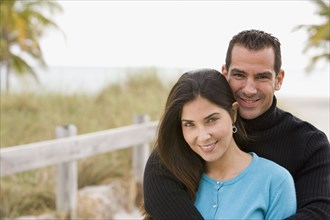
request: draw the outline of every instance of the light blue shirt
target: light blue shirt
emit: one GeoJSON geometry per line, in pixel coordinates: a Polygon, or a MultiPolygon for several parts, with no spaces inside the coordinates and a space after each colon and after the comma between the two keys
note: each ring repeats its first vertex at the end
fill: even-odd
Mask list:
{"type": "Polygon", "coordinates": [[[296,213],[296,197],[293,178],[286,169],[271,161],[257,156],[255,153],[251,153],[253,158],[250,164],[237,176],[229,180],[223,181],[217,181],[209,177],[205,174],[202,175],[196,197],[195,205],[205,219],[269,219],[273,220],[278,219],[284,219],[296,213]]]}

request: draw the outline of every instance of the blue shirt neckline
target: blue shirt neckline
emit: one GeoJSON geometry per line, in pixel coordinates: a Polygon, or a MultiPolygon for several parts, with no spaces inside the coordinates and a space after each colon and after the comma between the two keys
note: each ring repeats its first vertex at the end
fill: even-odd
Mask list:
{"type": "Polygon", "coordinates": [[[253,152],[250,152],[248,153],[252,155],[252,160],[246,168],[240,173],[236,176],[230,179],[226,180],[216,180],[210,177],[205,173],[202,174],[202,179],[214,185],[219,185],[219,184],[223,186],[224,185],[228,185],[233,184],[243,178],[246,174],[250,172],[251,168],[252,170],[255,163],[256,163],[259,157],[258,156],[258,155],[253,152]]]}

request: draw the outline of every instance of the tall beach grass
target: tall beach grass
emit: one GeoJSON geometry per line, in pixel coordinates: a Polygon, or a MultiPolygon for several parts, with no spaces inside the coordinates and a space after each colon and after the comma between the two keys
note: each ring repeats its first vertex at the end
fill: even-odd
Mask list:
{"type": "MultiPolygon", "coordinates": [[[[72,94],[68,95],[49,93],[42,94],[30,93],[13,94],[9,93],[1,94],[1,148],[47,140],[55,139],[55,129],[57,125],[73,124],[77,127],[79,135],[128,125],[133,123],[134,116],[141,114],[148,114],[152,120],[159,120],[172,82],[162,82],[153,69],[147,69],[143,71],[130,74],[124,82],[107,86],[99,93],[95,95],[79,94],[72,94]]],[[[1,195],[0,218],[13,218],[24,215],[35,215],[55,211],[55,182],[54,178],[55,168],[51,167],[29,171],[6,177],[1,178],[1,195]]],[[[109,182],[115,178],[128,179],[131,167],[131,148],[80,160],[78,164],[78,182],[79,188],[90,185],[95,185],[109,182]]]]}

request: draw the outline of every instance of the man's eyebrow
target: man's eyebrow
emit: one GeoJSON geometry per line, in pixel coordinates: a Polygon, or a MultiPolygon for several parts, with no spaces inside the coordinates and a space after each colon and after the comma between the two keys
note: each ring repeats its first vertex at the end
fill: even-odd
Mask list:
{"type": "Polygon", "coordinates": [[[243,73],[245,73],[245,71],[235,68],[230,71],[230,72],[243,73]]]}
{"type": "Polygon", "coordinates": [[[273,74],[269,71],[265,71],[265,72],[258,73],[255,75],[261,76],[259,75],[267,76],[271,77],[272,75],[273,74]]]}
{"type": "MultiPolygon", "coordinates": [[[[268,71],[264,71],[266,72],[261,72],[254,75],[261,75],[272,76],[272,72],[268,71]]],[[[231,72],[240,73],[246,74],[244,73],[247,73],[243,70],[240,70],[240,69],[235,68],[231,70],[231,72]]]]}

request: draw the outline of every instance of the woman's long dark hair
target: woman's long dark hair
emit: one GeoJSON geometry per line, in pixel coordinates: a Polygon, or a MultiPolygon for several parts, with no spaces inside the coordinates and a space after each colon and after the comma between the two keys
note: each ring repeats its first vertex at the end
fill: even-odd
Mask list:
{"type": "MultiPolygon", "coordinates": [[[[225,77],[218,71],[211,69],[200,69],[198,70],[190,71],[183,74],[178,80],[171,90],[168,97],[165,108],[165,111],[160,121],[158,135],[156,142],[156,148],[158,151],[161,161],[169,171],[173,173],[176,178],[184,184],[191,199],[194,200],[201,175],[204,171],[205,163],[203,159],[191,149],[184,139],[181,126],[181,116],[183,107],[186,103],[195,99],[199,96],[204,98],[217,105],[223,108],[232,116],[232,105],[235,101],[232,91],[225,77]]],[[[235,139],[246,139],[246,134],[244,128],[241,123],[241,119],[238,114],[235,124],[239,132],[234,134],[235,139]]]]}

